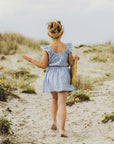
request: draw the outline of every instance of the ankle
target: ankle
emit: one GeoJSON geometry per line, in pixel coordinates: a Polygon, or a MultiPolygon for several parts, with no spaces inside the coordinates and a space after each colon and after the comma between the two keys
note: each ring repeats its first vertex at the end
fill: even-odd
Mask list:
{"type": "Polygon", "coordinates": [[[56,120],[52,120],[52,124],[55,125],[56,125],[56,120]]]}
{"type": "Polygon", "coordinates": [[[60,129],[60,134],[64,134],[65,132],[65,130],[64,129],[60,129]]]}

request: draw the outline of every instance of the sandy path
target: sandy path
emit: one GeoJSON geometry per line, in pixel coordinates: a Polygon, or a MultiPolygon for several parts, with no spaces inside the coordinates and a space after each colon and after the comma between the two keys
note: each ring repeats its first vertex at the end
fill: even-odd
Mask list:
{"type": "MultiPolygon", "coordinates": [[[[18,91],[17,92],[22,99],[22,100],[15,99],[11,99],[6,103],[0,102],[0,111],[1,113],[4,108],[4,110],[8,107],[13,111],[7,115],[8,118],[13,122],[13,126],[12,128],[18,140],[25,144],[39,143],[41,144],[45,143],[46,144],[114,144],[114,124],[111,122],[104,124],[100,121],[103,119],[101,116],[104,112],[111,113],[114,109],[114,99],[113,95],[108,92],[107,87],[112,91],[114,88],[112,85],[114,81],[105,82],[103,86],[97,86],[93,92],[94,96],[90,98],[91,100],[92,101],[88,102],[77,103],[71,107],[67,107],[66,134],[67,132],[68,138],[61,138],[59,135],[59,130],[53,132],[50,128],[51,120],[50,113],[50,109],[51,97],[49,93],[42,93],[42,86],[44,74],[43,71],[35,67],[34,67],[31,72],[35,72],[37,75],[37,70],[39,76],[35,82],[34,80],[35,88],[37,93],[36,95],[32,94],[23,94],[18,91]]],[[[81,60],[79,68],[81,69],[84,65],[81,60]]],[[[57,124],[59,128],[59,121],[57,116],[57,124]]],[[[94,66],[92,70],[95,70],[94,66]]],[[[91,63],[90,66],[91,68],[91,63]]]]}

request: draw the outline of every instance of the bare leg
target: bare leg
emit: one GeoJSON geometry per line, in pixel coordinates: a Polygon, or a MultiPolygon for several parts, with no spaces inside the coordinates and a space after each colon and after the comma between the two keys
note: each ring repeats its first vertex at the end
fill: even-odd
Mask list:
{"type": "Polygon", "coordinates": [[[56,118],[58,107],[58,93],[56,92],[51,92],[52,98],[51,109],[52,123],[51,129],[56,130],[57,129],[56,122],[56,118]]]}
{"type": "Polygon", "coordinates": [[[59,115],[60,129],[60,134],[62,137],[66,137],[65,132],[65,130],[64,126],[65,128],[66,114],[66,103],[68,92],[66,91],[62,91],[64,92],[58,92],[58,103],[59,115]]]}

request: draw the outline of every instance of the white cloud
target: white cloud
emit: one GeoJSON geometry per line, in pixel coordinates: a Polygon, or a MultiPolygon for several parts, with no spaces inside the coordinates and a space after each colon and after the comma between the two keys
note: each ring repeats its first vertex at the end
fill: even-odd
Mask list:
{"type": "Polygon", "coordinates": [[[114,1],[112,0],[95,0],[91,2],[88,10],[90,11],[94,11],[97,10],[95,11],[100,10],[110,10],[108,11],[113,10],[114,12],[114,1]]]}
{"type": "Polygon", "coordinates": [[[2,17],[6,16],[10,16],[20,9],[26,8],[26,4],[27,0],[17,0],[19,1],[11,0],[0,0],[0,16],[4,16],[2,17]]]}
{"type": "MultiPolygon", "coordinates": [[[[61,12],[59,8],[61,7],[61,3],[65,2],[63,1],[65,0],[0,0],[0,17],[5,18],[10,17],[8,16],[12,16],[16,13],[20,11],[20,14],[25,11],[27,13],[28,10],[28,14],[40,14],[40,16],[43,15],[47,15],[53,13],[53,14],[59,12],[61,12]]],[[[63,7],[63,4],[62,5],[63,7]]]]}
{"type": "Polygon", "coordinates": [[[94,11],[101,10],[106,10],[110,11],[110,10],[114,11],[114,1],[112,0],[0,0],[0,18],[2,18],[6,19],[17,14],[21,16],[23,15],[44,17],[59,15],[76,14],[86,13],[90,13],[94,11]]]}

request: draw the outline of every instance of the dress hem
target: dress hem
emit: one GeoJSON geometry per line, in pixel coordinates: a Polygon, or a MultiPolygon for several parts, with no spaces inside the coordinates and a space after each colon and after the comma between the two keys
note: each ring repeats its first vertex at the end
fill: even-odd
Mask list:
{"type": "Polygon", "coordinates": [[[75,90],[75,88],[71,90],[66,89],[68,90],[65,89],[61,90],[55,90],[43,91],[41,92],[44,93],[55,92],[68,91],[69,93],[75,90]]]}

